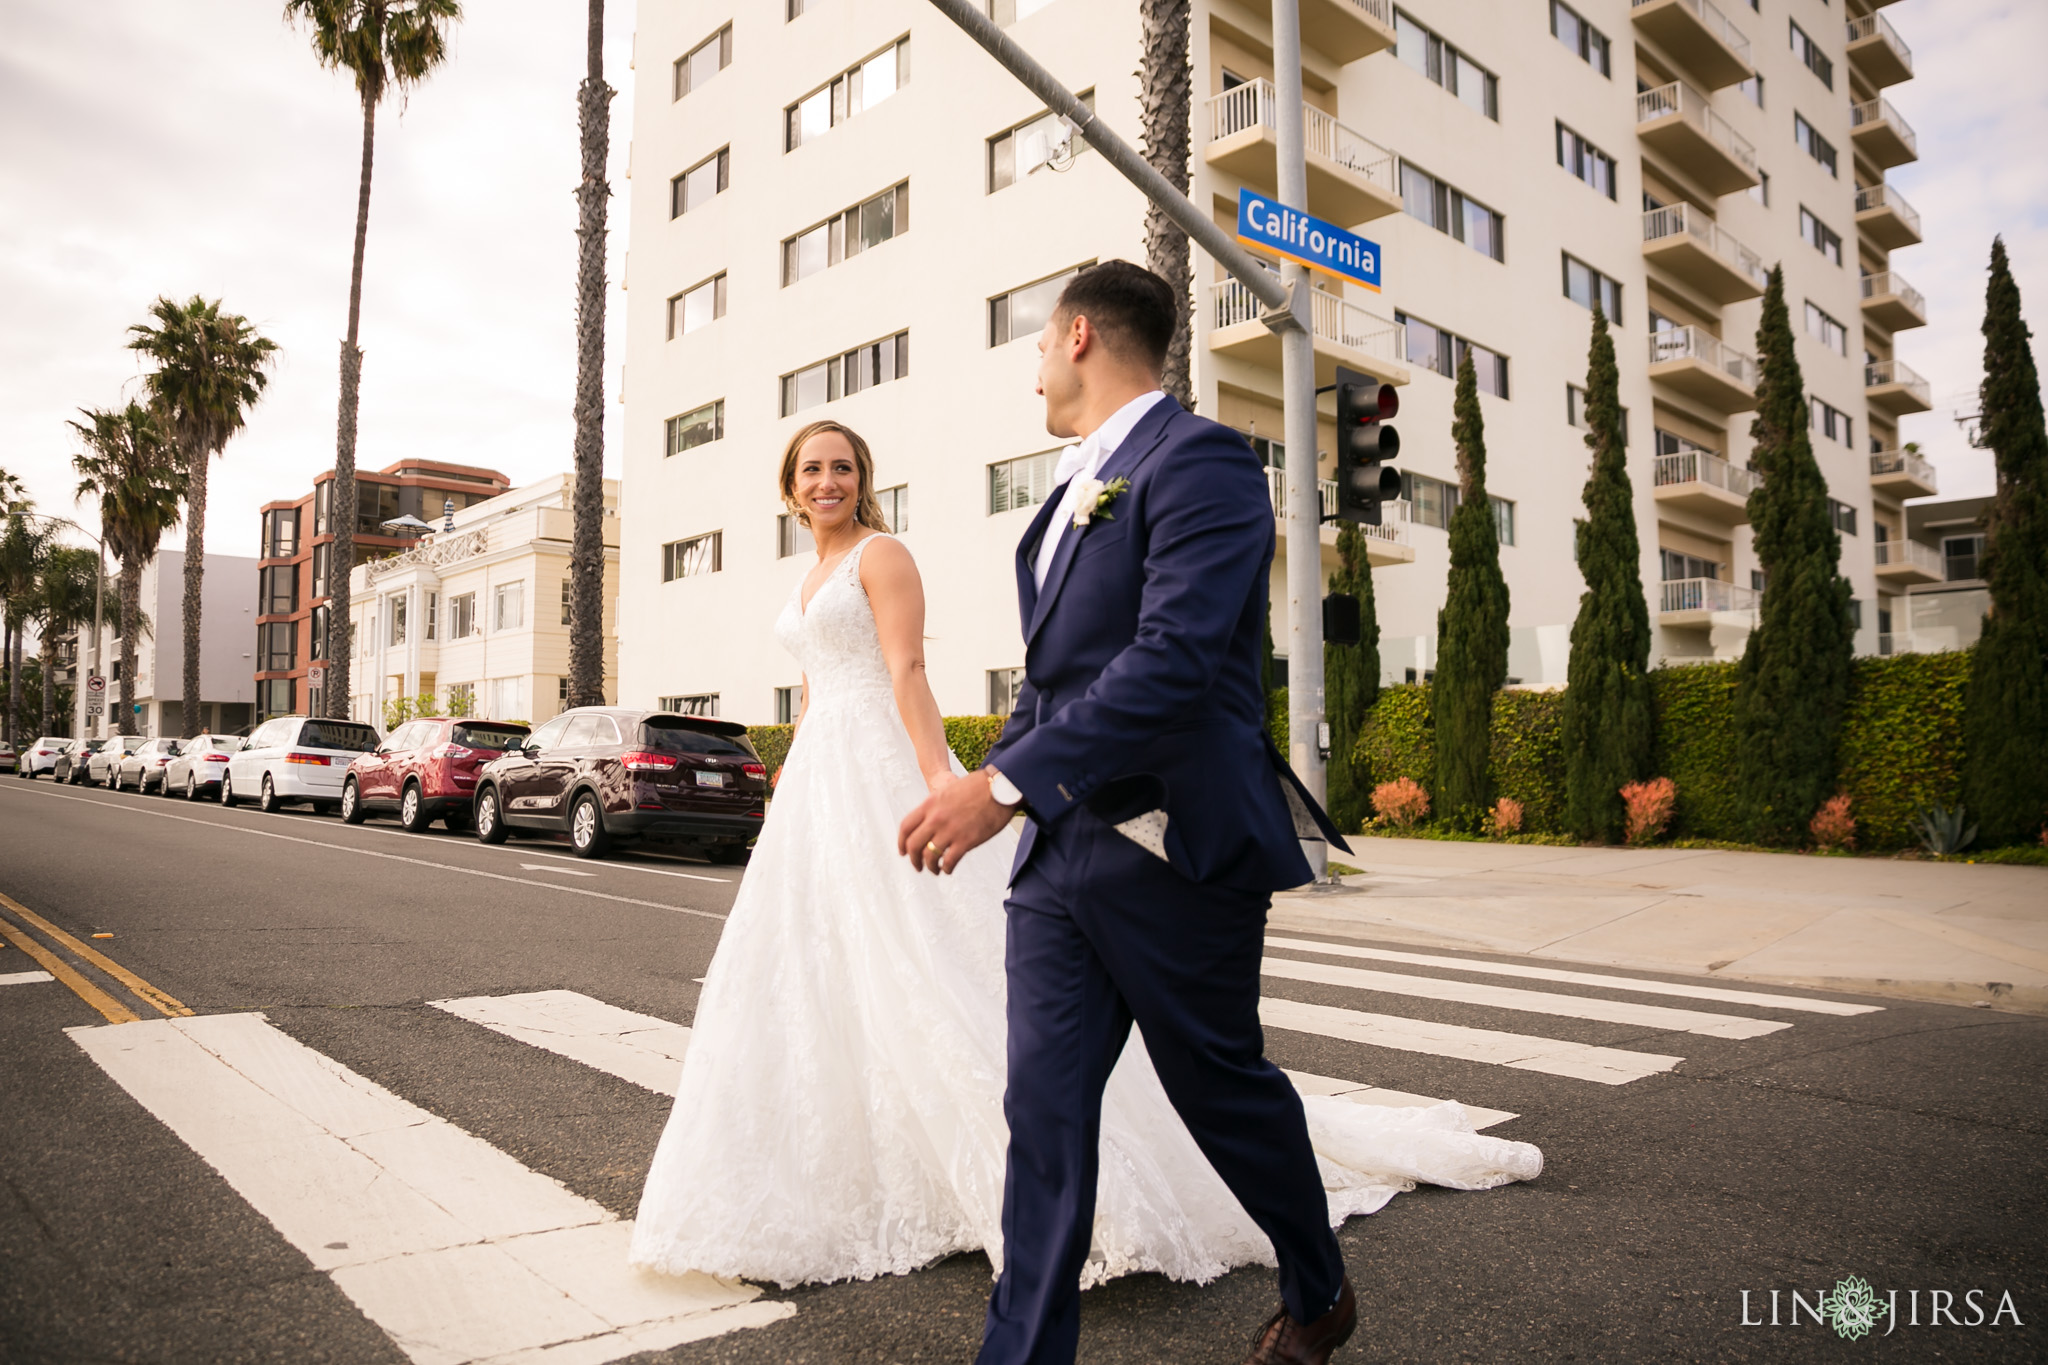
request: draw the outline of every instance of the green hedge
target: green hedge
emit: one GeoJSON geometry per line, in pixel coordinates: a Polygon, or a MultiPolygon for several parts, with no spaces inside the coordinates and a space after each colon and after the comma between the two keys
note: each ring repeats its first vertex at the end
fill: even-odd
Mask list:
{"type": "Polygon", "coordinates": [[[1368,776],[1368,788],[1406,776],[1427,788],[1435,784],[1434,728],[1428,684],[1405,684],[1383,688],[1380,697],[1361,729],[1353,760],[1368,776]]]}
{"type": "Polygon", "coordinates": [[[1677,803],[1669,833],[1673,836],[1735,841],[1745,837],[1733,786],[1737,747],[1733,709],[1738,667],[1733,661],[1661,667],[1650,672],[1655,732],[1653,766],[1655,775],[1670,776],[1677,788],[1677,803]]]}
{"type": "Polygon", "coordinates": [[[794,727],[789,724],[748,726],[748,737],[756,751],[761,757],[771,776],[777,771],[785,760],[793,737],[794,727]]]}
{"type": "MultiPolygon", "coordinates": [[[[1005,717],[973,715],[943,718],[947,742],[967,770],[972,771],[979,767],[1002,732],[1005,717]]],[[[793,735],[793,727],[789,725],[749,726],[747,735],[772,775],[785,761],[793,735]]]]}
{"type": "Polygon", "coordinates": [[[1943,652],[1855,660],[1839,752],[1841,789],[1849,792],[1860,847],[1883,848],[1917,844],[1914,816],[1934,803],[1952,807],[1960,801],[1963,746],[1963,695],[1974,653],[1943,652]]]}
{"type": "Polygon", "coordinates": [[[1563,691],[1503,690],[1495,693],[1491,724],[1490,773],[1497,796],[1517,800],[1523,808],[1523,832],[1530,834],[1554,834],[1562,831],[1565,754],[1563,743],[1563,691]]]}

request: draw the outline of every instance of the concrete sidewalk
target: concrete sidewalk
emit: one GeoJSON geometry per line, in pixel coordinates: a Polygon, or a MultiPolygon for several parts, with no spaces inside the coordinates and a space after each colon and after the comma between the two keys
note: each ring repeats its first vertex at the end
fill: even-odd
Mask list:
{"type": "Polygon", "coordinates": [[[1338,887],[1276,895],[1271,922],[1276,928],[1868,994],[1898,996],[2048,1015],[2048,869],[1735,852],[1542,846],[1359,837],[1345,863],[1365,870],[1338,887]]]}

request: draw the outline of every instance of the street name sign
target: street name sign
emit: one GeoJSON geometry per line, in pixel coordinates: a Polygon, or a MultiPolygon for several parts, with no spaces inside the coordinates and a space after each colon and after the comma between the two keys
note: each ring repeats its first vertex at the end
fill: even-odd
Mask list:
{"type": "Polygon", "coordinates": [[[1379,244],[1249,190],[1241,190],[1236,238],[1247,247],[1294,262],[1333,277],[1380,292],[1382,259],[1379,244]]]}

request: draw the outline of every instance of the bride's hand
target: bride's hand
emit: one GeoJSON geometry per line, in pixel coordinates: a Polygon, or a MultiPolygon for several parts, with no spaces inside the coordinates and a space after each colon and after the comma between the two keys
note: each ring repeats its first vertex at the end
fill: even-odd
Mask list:
{"type": "Polygon", "coordinates": [[[957,775],[948,770],[925,775],[929,794],[934,796],[949,785],[958,780],[957,775]]]}

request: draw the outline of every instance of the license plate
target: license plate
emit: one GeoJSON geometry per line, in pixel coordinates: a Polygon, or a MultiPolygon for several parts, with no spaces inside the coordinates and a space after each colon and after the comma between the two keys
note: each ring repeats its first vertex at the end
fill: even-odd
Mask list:
{"type": "Polygon", "coordinates": [[[729,775],[723,772],[715,772],[698,770],[695,775],[696,784],[701,787],[726,787],[729,775]]]}

